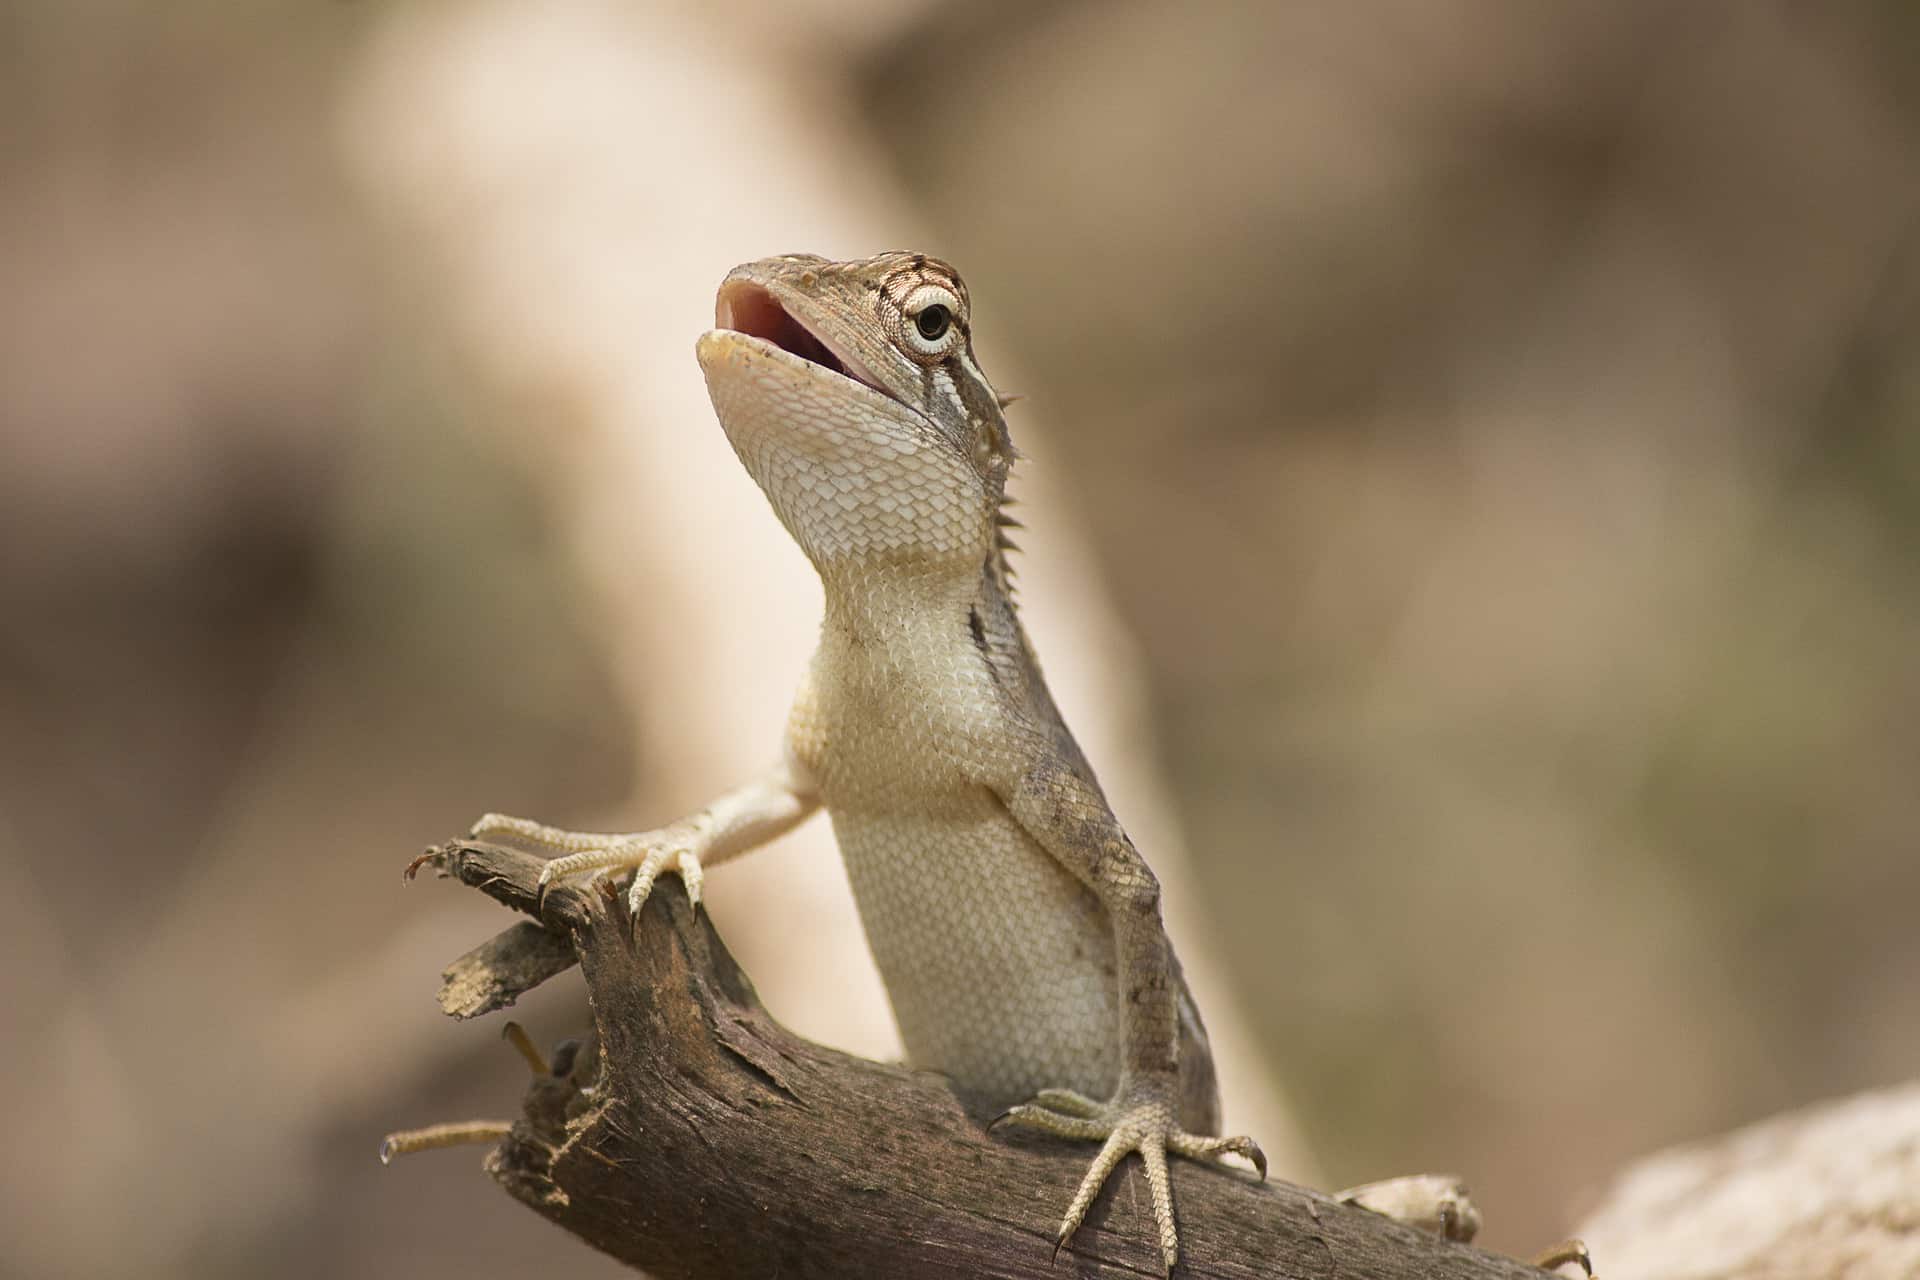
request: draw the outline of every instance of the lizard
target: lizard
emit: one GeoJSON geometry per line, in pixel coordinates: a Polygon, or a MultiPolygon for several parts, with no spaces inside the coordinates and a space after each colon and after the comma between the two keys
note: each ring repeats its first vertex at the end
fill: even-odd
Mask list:
{"type": "MultiPolygon", "coordinates": [[[[718,288],[715,325],[695,345],[717,419],[740,460],[821,579],[825,604],[819,645],[791,708],[778,765],[691,815],[647,832],[585,833],[491,812],[472,825],[472,837],[510,836],[554,852],[539,881],[632,871],[627,907],[637,916],[661,873],[677,873],[697,906],[706,869],[766,844],[824,807],[831,820],[864,928],[911,1066],[942,1072],[970,1111],[1002,1123],[1101,1144],[1060,1221],[1054,1252],[1069,1243],[1108,1177],[1133,1153],[1142,1157],[1164,1265],[1170,1274],[1180,1253],[1168,1153],[1209,1161],[1239,1155],[1266,1177],[1266,1157],[1250,1136],[1220,1136],[1218,1089],[1206,1030],[1162,924],[1159,882],[1121,825],[1051,696],[1017,613],[1009,562],[1008,480],[1017,456],[999,396],[973,355],[969,290],[951,265],[921,253],[891,252],[852,262],[794,253],[735,266],[718,288]]],[[[1457,1238],[1470,1238],[1479,1220],[1453,1180],[1415,1177],[1358,1188],[1343,1197],[1457,1238]]]]}
{"type": "Polygon", "coordinates": [[[687,818],[634,834],[577,832],[495,813],[479,819],[473,836],[513,835],[556,852],[541,880],[633,870],[628,905],[637,912],[660,873],[677,872],[697,903],[706,869],[764,844],[825,807],[910,1065],[943,1072],[968,1108],[1004,1123],[1102,1144],[1061,1220],[1055,1248],[1069,1241],[1107,1178],[1130,1153],[1142,1156],[1165,1266],[1175,1265],[1178,1240],[1167,1156],[1248,1158],[1265,1175],[1265,1156],[1249,1136],[1218,1137],[1219,1104],[1208,1037],[1162,925],[1159,882],[1118,821],[1052,698],[1017,614],[1010,576],[1006,485],[1016,457],[1000,397],[972,353],[970,293],[951,265],[921,253],[892,252],[846,263],[795,253],[736,266],[718,288],[715,323],[695,349],[719,423],[743,465],[821,578],[825,602],[820,643],[789,714],[780,764],[687,818]]]}

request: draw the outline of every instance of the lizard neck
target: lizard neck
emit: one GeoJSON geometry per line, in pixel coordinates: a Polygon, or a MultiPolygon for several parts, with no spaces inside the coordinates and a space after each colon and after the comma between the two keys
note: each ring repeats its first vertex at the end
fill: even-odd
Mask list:
{"type": "Polygon", "coordinates": [[[903,715],[911,715],[920,698],[976,676],[993,691],[992,704],[1049,738],[1053,750],[1091,779],[1091,772],[1053,703],[1004,583],[1005,562],[995,551],[966,566],[941,572],[879,572],[869,565],[864,572],[851,565],[820,573],[825,587],[825,611],[815,673],[864,695],[899,700],[892,704],[903,715]]]}
{"type": "Polygon", "coordinates": [[[858,648],[882,654],[903,644],[919,647],[927,641],[929,631],[952,632],[945,640],[966,637],[968,617],[977,616],[991,585],[991,574],[982,570],[981,563],[865,556],[817,565],[825,596],[823,628],[829,638],[842,640],[858,648]]]}

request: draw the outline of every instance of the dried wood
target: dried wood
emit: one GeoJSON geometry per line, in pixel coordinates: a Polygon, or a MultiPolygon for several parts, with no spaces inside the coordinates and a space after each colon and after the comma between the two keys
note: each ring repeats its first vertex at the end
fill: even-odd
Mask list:
{"type": "MultiPolygon", "coordinates": [[[[637,925],[609,887],[563,885],[539,895],[540,856],[499,845],[456,842],[418,861],[536,918],[542,929],[509,931],[461,960],[469,987],[518,993],[553,954],[538,933],[566,938],[581,965],[592,1002],[598,1051],[568,1056],[528,1091],[523,1116],[487,1160],[488,1171],[514,1197],[600,1250],[658,1277],[1115,1277],[1162,1275],[1149,1200],[1135,1161],[1111,1180],[1068,1249],[1053,1256],[1056,1225],[1092,1154],[1088,1146],[1030,1134],[992,1133],[965,1112],[940,1075],[857,1058],[797,1037],[770,1018],[709,922],[671,876],[658,883],[637,925]]],[[[1315,1192],[1226,1168],[1174,1162],[1183,1247],[1179,1276],[1492,1280],[1543,1274],[1517,1261],[1425,1234],[1315,1192]]]]}

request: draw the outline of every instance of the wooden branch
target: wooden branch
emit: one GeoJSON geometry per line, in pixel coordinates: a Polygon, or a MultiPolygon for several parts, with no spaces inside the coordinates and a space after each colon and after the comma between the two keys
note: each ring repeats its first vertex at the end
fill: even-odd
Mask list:
{"type": "Polygon", "coordinates": [[[455,1018],[465,1019],[512,1006],[521,995],[579,962],[568,937],[551,931],[530,920],[515,925],[454,961],[443,973],[439,1001],[443,1011],[455,1018]]]}
{"type": "MultiPolygon", "coordinates": [[[[537,898],[540,857],[503,846],[460,842],[418,860],[540,920],[545,930],[513,929],[462,959],[462,989],[486,995],[455,1000],[459,1012],[516,996],[556,970],[552,936],[568,939],[588,982],[598,1047],[534,1082],[521,1120],[487,1159],[488,1172],[517,1199],[602,1251],[662,1278],[751,1276],[1030,1277],[1161,1276],[1150,1202],[1135,1160],[1112,1178],[1069,1247],[1053,1259],[1056,1224],[1093,1155],[1090,1147],[1029,1133],[986,1133],[937,1075],[864,1060],[800,1039],[773,1021],[709,923],[671,876],[657,884],[637,927],[611,889],[562,885],[537,898]]],[[[1183,1276],[1491,1280],[1544,1274],[1514,1260],[1434,1237],[1302,1188],[1258,1181],[1249,1173],[1175,1160],[1183,1276]]]]}

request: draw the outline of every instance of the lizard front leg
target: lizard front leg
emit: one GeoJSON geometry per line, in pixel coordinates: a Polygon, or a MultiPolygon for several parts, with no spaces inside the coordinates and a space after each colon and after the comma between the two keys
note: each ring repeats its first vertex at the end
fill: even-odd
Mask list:
{"type": "Polygon", "coordinates": [[[1039,845],[1096,893],[1112,924],[1118,965],[1121,1073],[1114,1097],[1101,1101],[1062,1089],[1049,1089],[1004,1114],[999,1121],[1104,1143],[1065,1213],[1055,1250],[1075,1232],[1108,1176],[1131,1153],[1141,1155],[1154,1208],[1164,1263],[1170,1274],[1179,1252],[1167,1151],[1199,1159],[1235,1153],[1253,1162],[1264,1179],[1266,1158],[1252,1138],[1192,1134],[1181,1127],[1176,975],[1161,917],[1159,884],[1093,783],[1066,759],[1051,759],[1032,767],[1001,797],[1011,815],[1039,845]]]}
{"type": "Polygon", "coordinates": [[[654,830],[629,833],[602,833],[571,831],[497,813],[485,814],[470,830],[474,837],[506,835],[561,854],[543,868],[539,883],[543,888],[561,878],[581,874],[634,870],[628,901],[631,912],[638,916],[660,872],[671,871],[680,874],[692,903],[699,903],[705,868],[755,849],[796,826],[820,806],[816,789],[803,768],[790,759],[765,776],[725,794],[698,812],[654,830]]]}

